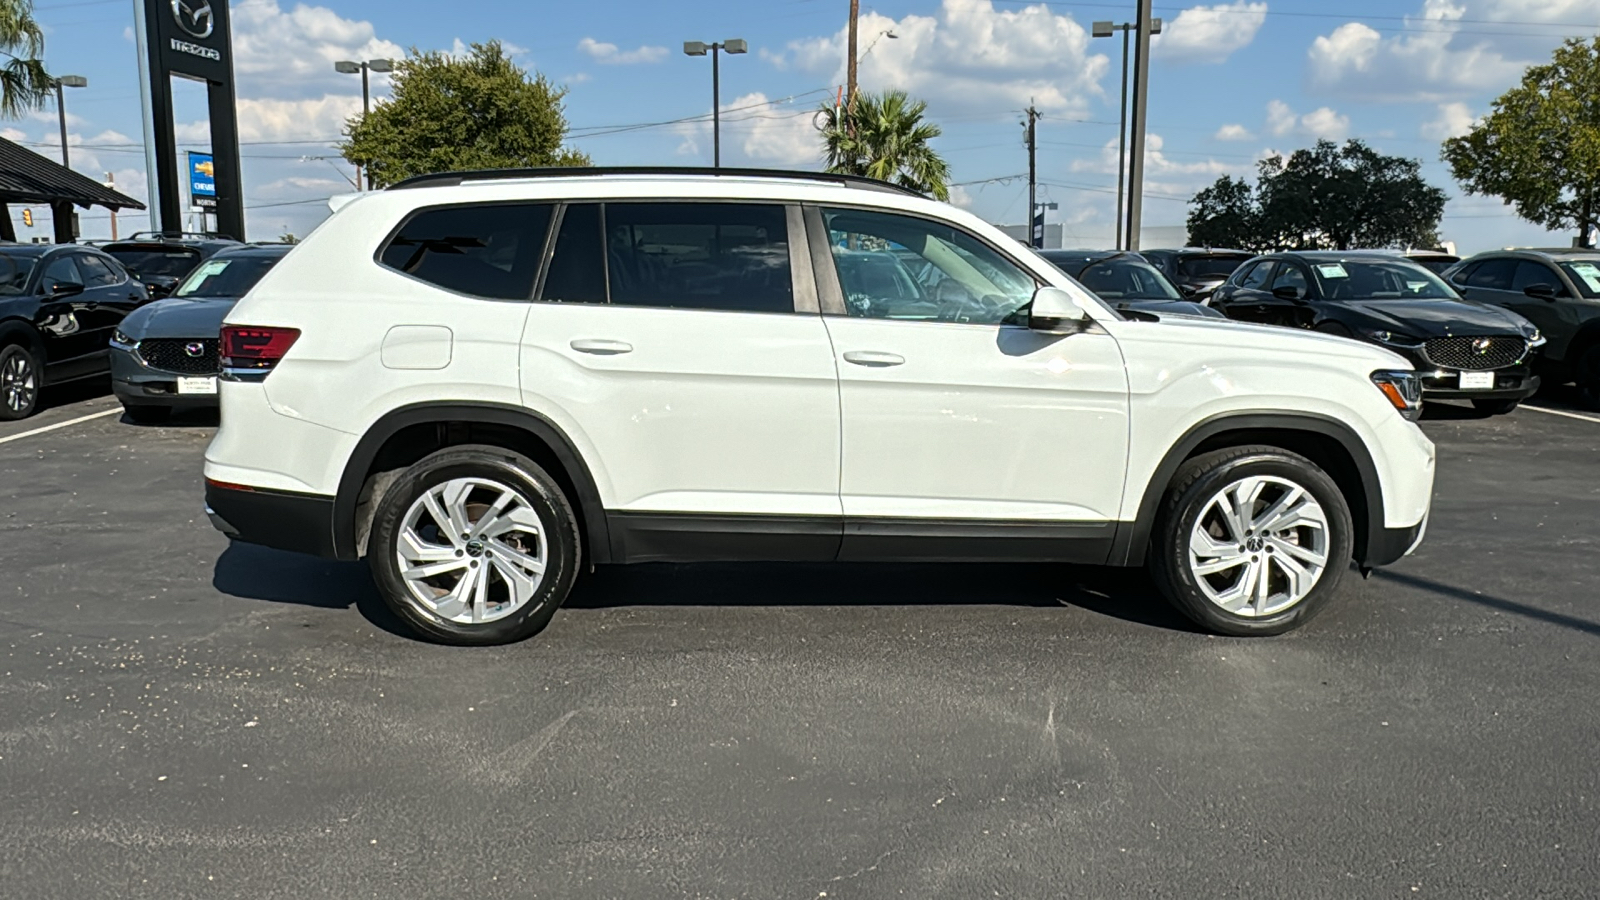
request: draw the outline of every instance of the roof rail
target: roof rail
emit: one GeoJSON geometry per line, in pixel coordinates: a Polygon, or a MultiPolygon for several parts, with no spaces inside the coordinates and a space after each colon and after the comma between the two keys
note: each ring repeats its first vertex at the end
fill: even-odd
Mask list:
{"type": "Polygon", "coordinates": [[[230,236],[214,232],[167,231],[138,231],[127,238],[121,239],[130,241],[169,238],[185,239],[236,240],[230,236]]]}
{"type": "Polygon", "coordinates": [[[618,167],[546,167],[442,172],[408,178],[389,186],[387,190],[432,187],[454,186],[469,182],[500,180],[561,177],[593,177],[619,175],[654,176],[695,176],[750,177],[829,182],[845,186],[899,193],[921,197],[921,193],[906,187],[862,176],[821,172],[810,172],[778,169],[633,166],[618,167]]]}

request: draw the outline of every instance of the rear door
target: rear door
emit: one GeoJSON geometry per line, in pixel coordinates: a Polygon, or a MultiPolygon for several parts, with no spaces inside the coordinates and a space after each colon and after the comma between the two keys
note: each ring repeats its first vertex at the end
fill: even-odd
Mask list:
{"type": "Polygon", "coordinates": [[[35,325],[43,337],[47,358],[52,366],[51,376],[55,378],[75,377],[93,370],[98,363],[94,354],[107,351],[107,339],[102,339],[96,326],[94,313],[90,310],[91,298],[73,253],[57,253],[45,263],[38,283],[41,299],[35,325]],[[84,291],[72,295],[54,296],[65,285],[84,286],[84,291]]]}
{"type": "Polygon", "coordinates": [[[142,287],[127,279],[121,269],[90,253],[77,253],[74,258],[85,285],[85,309],[81,319],[85,332],[92,332],[96,343],[102,347],[108,343],[112,332],[127,314],[135,309],[143,300],[145,293],[142,287]]]}
{"type": "Polygon", "coordinates": [[[723,558],[832,559],[840,536],[838,384],[828,333],[820,317],[798,208],[766,203],[642,201],[570,204],[562,211],[547,271],[523,332],[521,374],[524,402],[535,410],[554,410],[589,461],[610,522],[614,552],[626,559],[723,558]]]}
{"type": "Polygon", "coordinates": [[[1211,305],[1221,311],[1229,318],[1244,321],[1267,322],[1266,289],[1273,276],[1278,263],[1274,260],[1263,260],[1245,271],[1239,280],[1222,286],[1213,296],[1211,305]]]}

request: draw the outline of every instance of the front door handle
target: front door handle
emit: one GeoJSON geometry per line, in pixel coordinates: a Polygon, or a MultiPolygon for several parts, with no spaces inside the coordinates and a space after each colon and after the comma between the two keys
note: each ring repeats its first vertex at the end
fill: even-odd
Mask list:
{"type": "Polygon", "coordinates": [[[572,349],[578,352],[596,355],[616,355],[628,353],[633,350],[633,346],[625,341],[598,339],[581,339],[572,341],[570,345],[572,349]]]}
{"type": "Polygon", "coordinates": [[[850,351],[843,354],[845,361],[853,364],[870,367],[888,367],[904,364],[905,358],[895,353],[876,351],[850,351]]]}

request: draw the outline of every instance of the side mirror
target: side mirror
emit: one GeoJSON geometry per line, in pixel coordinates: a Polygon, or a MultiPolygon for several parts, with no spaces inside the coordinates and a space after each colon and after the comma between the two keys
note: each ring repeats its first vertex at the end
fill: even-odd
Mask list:
{"type": "Polygon", "coordinates": [[[78,295],[84,292],[85,287],[82,283],[68,282],[62,282],[58,281],[52,285],[49,293],[52,298],[63,298],[78,295]]]}
{"type": "Polygon", "coordinates": [[[1537,283],[1526,286],[1523,291],[1527,296],[1551,301],[1555,300],[1557,296],[1557,292],[1555,287],[1549,284],[1541,283],[1537,283]]]}
{"type": "Polygon", "coordinates": [[[1279,299],[1294,301],[1299,301],[1303,299],[1301,289],[1293,286],[1285,285],[1271,289],[1272,296],[1279,299]]]}
{"type": "Polygon", "coordinates": [[[1033,331],[1054,334],[1074,334],[1083,331],[1089,322],[1088,315],[1065,289],[1047,286],[1038,289],[1033,296],[1029,312],[1028,328],[1033,331]]]}

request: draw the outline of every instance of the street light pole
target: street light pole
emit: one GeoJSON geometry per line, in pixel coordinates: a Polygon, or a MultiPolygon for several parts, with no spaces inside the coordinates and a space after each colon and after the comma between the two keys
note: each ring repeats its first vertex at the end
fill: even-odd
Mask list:
{"type": "MultiPolygon", "coordinates": [[[[370,112],[370,91],[369,72],[387,73],[393,71],[394,61],[390,59],[376,59],[363,61],[336,61],[334,70],[343,74],[360,74],[362,80],[363,120],[370,112]]],[[[357,171],[356,186],[359,192],[364,182],[368,190],[372,189],[372,179],[369,171],[363,181],[363,166],[359,163],[354,163],[357,171]]]]}
{"type": "Polygon", "coordinates": [[[67,119],[64,103],[64,87],[78,88],[87,87],[88,83],[86,77],[69,75],[59,77],[54,79],[54,85],[57,101],[62,151],[62,163],[64,167],[70,168],[67,119]]]}
{"type": "Polygon", "coordinates": [[[709,50],[712,59],[713,77],[713,168],[720,168],[720,88],[719,51],[725,51],[731,54],[745,54],[748,50],[747,42],[742,39],[729,39],[722,42],[707,43],[696,41],[686,41],[683,45],[684,54],[692,56],[705,56],[709,50]]]}
{"type": "MultiPolygon", "coordinates": [[[[1124,206],[1125,198],[1125,181],[1127,157],[1126,148],[1127,129],[1129,33],[1138,27],[1132,23],[1115,24],[1109,21],[1099,21],[1092,24],[1092,36],[1097,37],[1108,37],[1121,30],[1123,39],[1121,74],[1121,96],[1119,110],[1118,171],[1115,249],[1126,249],[1124,206]]],[[[1152,34],[1159,34],[1161,30],[1161,19],[1155,18],[1152,24],[1152,34]]]]}
{"type": "Polygon", "coordinates": [[[1154,23],[1151,0],[1138,0],[1138,12],[1136,23],[1135,65],[1132,128],[1130,140],[1127,228],[1127,239],[1124,249],[1135,251],[1139,249],[1142,220],[1142,202],[1147,113],[1150,40],[1154,23]]]}

